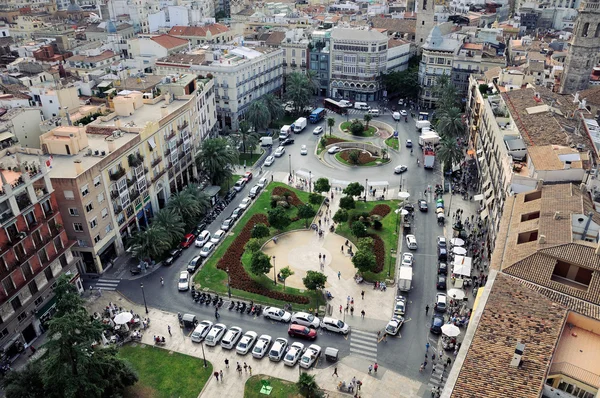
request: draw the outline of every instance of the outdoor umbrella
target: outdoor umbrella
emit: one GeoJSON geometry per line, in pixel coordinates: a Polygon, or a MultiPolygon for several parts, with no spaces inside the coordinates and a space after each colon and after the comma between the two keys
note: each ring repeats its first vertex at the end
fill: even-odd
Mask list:
{"type": "Polygon", "coordinates": [[[456,246],[458,247],[456,247],[453,248],[453,253],[459,255],[466,255],[467,251],[465,248],[456,246]]]}
{"type": "Polygon", "coordinates": [[[121,312],[115,316],[114,321],[117,325],[127,324],[133,317],[133,315],[129,312],[121,312]]]}
{"type": "Polygon", "coordinates": [[[465,243],[463,239],[457,238],[452,238],[450,241],[450,243],[454,246],[463,246],[465,243]]]}
{"type": "Polygon", "coordinates": [[[443,334],[449,337],[457,337],[460,333],[460,329],[456,326],[452,324],[444,324],[441,329],[443,334]]]}
{"type": "Polygon", "coordinates": [[[448,290],[447,295],[449,297],[453,299],[459,300],[463,300],[465,297],[465,292],[462,290],[453,288],[453,289],[448,290]]]}

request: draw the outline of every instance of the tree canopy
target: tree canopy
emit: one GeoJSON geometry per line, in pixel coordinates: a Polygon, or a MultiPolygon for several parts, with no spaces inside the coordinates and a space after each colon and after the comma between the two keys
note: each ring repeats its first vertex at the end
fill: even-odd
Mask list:
{"type": "Polygon", "coordinates": [[[344,194],[352,197],[357,196],[361,196],[361,195],[365,188],[359,183],[357,182],[352,182],[342,191],[344,194]]]}
{"type": "Polygon", "coordinates": [[[251,272],[256,275],[260,275],[268,273],[272,269],[272,265],[270,261],[270,257],[264,253],[260,251],[255,251],[252,255],[251,259],[250,268],[251,272]]]}
{"type": "Polygon", "coordinates": [[[308,270],[306,276],[302,279],[304,285],[308,290],[315,291],[324,288],[327,280],[327,276],[320,272],[308,270]]]}
{"type": "Polygon", "coordinates": [[[233,175],[233,171],[238,162],[239,154],[236,148],[230,144],[228,140],[224,138],[213,138],[204,140],[196,158],[196,162],[198,170],[202,170],[209,178],[213,185],[220,185],[229,179],[233,175]]]}
{"type": "Polygon", "coordinates": [[[331,186],[328,179],[324,177],[321,177],[316,180],[314,184],[313,191],[318,193],[327,192],[331,189],[331,186]]]}
{"type": "Polygon", "coordinates": [[[403,71],[392,72],[383,75],[383,83],[385,86],[388,93],[402,93],[402,96],[412,99],[417,99],[420,87],[418,81],[418,64],[409,67],[407,70],[403,71]]]}
{"type": "Polygon", "coordinates": [[[290,218],[287,214],[284,208],[280,206],[268,210],[267,213],[268,221],[270,225],[278,230],[282,230],[286,228],[291,222],[290,218]]]}
{"type": "Polygon", "coordinates": [[[298,217],[305,220],[305,227],[308,227],[308,220],[316,215],[316,211],[312,206],[308,204],[305,204],[298,207],[298,217]]]}
{"type": "Polygon", "coordinates": [[[258,223],[253,226],[251,233],[251,237],[254,238],[264,238],[269,236],[270,232],[269,227],[262,223],[258,223]]]}

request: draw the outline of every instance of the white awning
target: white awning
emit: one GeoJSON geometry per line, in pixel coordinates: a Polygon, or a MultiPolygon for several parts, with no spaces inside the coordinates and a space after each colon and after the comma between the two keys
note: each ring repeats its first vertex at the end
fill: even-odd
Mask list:
{"type": "Polygon", "coordinates": [[[149,144],[151,150],[154,150],[156,147],[155,139],[156,138],[152,137],[148,140],[148,144],[149,144]]]}
{"type": "Polygon", "coordinates": [[[487,209],[485,209],[481,211],[480,216],[482,220],[484,220],[488,217],[488,213],[487,209]]]}
{"type": "Polygon", "coordinates": [[[10,132],[6,131],[7,132],[0,133],[0,142],[4,141],[8,139],[13,138],[16,136],[10,132]]]}
{"type": "Polygon", "coordinates": [[[369,186],[377,186],[375,187],[382,186],[389,186],[389,182],[387,181],[368,181],[369,186]]]}
{"type": "Polygon", "coordinates": [[[480,201],[485,199],[484,195],[482,194],[479,194],[475,195],[473,199],[476,201],[480,201]]]}

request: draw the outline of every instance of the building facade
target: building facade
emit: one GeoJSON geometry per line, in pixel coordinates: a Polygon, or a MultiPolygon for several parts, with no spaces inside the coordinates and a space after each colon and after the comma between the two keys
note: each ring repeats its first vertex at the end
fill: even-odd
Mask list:
{"type": "Polygon", "coordinates": [[[318,84],[318,96],[329,96],[330,76],[330,42],[331,30],[324,31],[318,30],[313,32],[311,41],[312,48],[309,52],[309,70],[314,73],[318,84]]]}

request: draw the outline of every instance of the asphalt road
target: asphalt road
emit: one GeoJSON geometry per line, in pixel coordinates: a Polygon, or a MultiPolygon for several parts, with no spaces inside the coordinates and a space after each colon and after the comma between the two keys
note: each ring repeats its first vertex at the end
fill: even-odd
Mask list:
{"type": "MultiPolygon", "coordinates": [[[[380,181],[387,180],[394,186],[400,185],[411,194],[408,202],[415,203],[418,198],[426,198],[431,210],[427,213],[416,212],[413,230],[420,248],[414,252],[416,261],[411,292],[407,294],[409,301],[407,306],[406,321],[397,338],[389,339],[385,350],[379,349],[377,355],[380,365],[391,368],[405,376],[427,382],[428,377],[424,377],[418,370],[425,352],[425,345],[428,339],[434,348],[438,338],[428,332],[432,314],[425,316],[425,305],[433,306],[436,290],[436,237],[443,233],[443,229],[436,224],[434,210],[436,205],[432,194],[423,195],[428,185],[434,186],[442,181],[441,173],[417,167],[416,160],[421,151],[418,146],[418,133],[413,120],[395,122],[389,112],[374,119],[389,124],[398,130],[402,144],[410,138],[415,146],[413,155],[403,146],[399,154],[390,151],[391,163],[373,168],[347,168],[338,164],[335,168],[321,163],[312,152],[321,137],[312,134],[313,125],[309,124],[303,133],[293,135],[296,144],[286,147],[286,155],[275,160],[272,166],[263,168],[263,174],[259,176],[258,169],[254,170],[254,180],[243,189],[229,206],[208,229],[212,233],[219,229],[220,224],[238,205],[258,179],[263,176],[269,177],[274,172],[289,172],[291,155],[291,168],[309,170],[317,178],[323,176],[333,179],[358,181],[362,183],[367,179],[380,181]],[[393,168],[400,164],[408,165],[409,170],[401,176],[393,174],[393,168]],[[300,156],[300,145],[308,145],[309,156],[300,156]]],[[[198,315],[199,319],[215,320],[213,307],[208,307],[194,303],[189,292],[181,293],[176,290],[178,275],[192,257],[199,253],[199,249],[191,246],[171,267],[165,267],[139,280],[122,280],[117,289],[134,302],[143,303],[140,282],[144,283],[148,305],[169,311],[185,313],[190,312],[198,315]],[[165,279],[165,287],[160,286],[160,277],[165,279]]],[[[226,301],[221,312],[221,321],[229,326],[240,325],[246,330],[255,330],[258,334],[267,333],[274,337],[286,336],[287,326],[259,318],[228,311],[226,301]]],[[[321,331],[316,343],[323,347],[332,346],[339,348],[341,357],[350,354],[350,341],[341,336],[321,331]]],[[[364,112],[354,111],[348,117],[362,119],[364,112]]],[[[347,118],[331,113],[327,116],[335,116],[339,124],[347,118]]],[[[377,138],[371,137],[367,140],[382,145],[377,138]]],[[[331,159],[325,159],[331,165],[336,163],[331,159]]],[[[320,124],[327,131],[326,122],[320,124]]],[[[381,303],[392,307],[394,303],[381,303]]]]}

